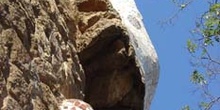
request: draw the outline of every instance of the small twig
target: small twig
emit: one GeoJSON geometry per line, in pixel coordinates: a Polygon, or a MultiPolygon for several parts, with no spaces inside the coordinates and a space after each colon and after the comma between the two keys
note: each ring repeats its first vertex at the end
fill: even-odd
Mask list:
{"type": "Polygon", "coordinates": [[[210,60],[210,61],[219,65],[220,65],[220,62],[219,62],[215,60],[213,60],[213,59],[206,48],[204,46],[203,48],[206,52],[207,57],[201,57],[201,59],[205,59],[210,60]]]}
{"type": "Polygon", "coordinates": [[[210,110],[213,105],[220,100],[220,97],[218,97],[214,99],[209,103],[207,108],[204,109],[206,110],[210,110]]]}
{"type": "Polygon", "coordinates": [[[215,4],[218,3],[218,0],[215,0],[214,4],[215,2],[215,4]]]}
{"type": "Polygon", "coordinates": [[[163,26],[165,24],[172,24],[173,20],[178,17],[179,13],[185,9],[187,6],[188,8],[188,4],[189,5],[195,0],[189,0],[189,1],[185,3],[181,3],[181,4],[176,1],[177,0],[172,0],[172,1],[176,6],[177,8],[178,6],[178,10],[171,16],[167,19],[162,21],[160,21],[161,25],[163,26]]]}

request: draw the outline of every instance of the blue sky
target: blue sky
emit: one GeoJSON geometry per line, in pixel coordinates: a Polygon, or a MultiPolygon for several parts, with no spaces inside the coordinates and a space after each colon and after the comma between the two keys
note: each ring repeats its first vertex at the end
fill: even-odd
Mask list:
{"type": "Polygon", "coordinates": [[[196,1],[189,7],[185,10],[181,12],[175,20],[173,25],[165,25],[163,29],[159,21],[166,19],[174,14],[178,10],[171,1],[173,0],[136,0],[136,3],[144,19],[144,23],[152,41],[156,49],[159,59],[161,69],[159,82],[155,96],[151,106],[151,110],[180,110],[183,105],[187,104],[196,106],[198,97],[200,96],[196,96],[192,91],[195,89],[189,81],[190,73],[193,69],[190,65],[189,60],[190,62],[190,56],[187,51],[186,47],[186,43],[187,39],[191,36],[190,32],[195,26],[195,21],[204,11],[208,9],[207,4],[203,1],[196,1]]]}

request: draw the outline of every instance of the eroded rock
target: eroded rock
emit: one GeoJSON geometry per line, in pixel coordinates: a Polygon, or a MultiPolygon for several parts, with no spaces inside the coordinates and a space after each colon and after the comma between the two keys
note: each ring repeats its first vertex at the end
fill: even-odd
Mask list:
{"type": "MultiPolygon", "coordinates": [[[[151,95],[148,101],[145,95],[148,91],[145,92],[145,82],[143,82],[143,79],[151,81],[151,79],[145,77],[145,65],[141,65],[137,58],[139,55],[137,49],[132,40],[131,32],[128,26],[123,23],[123,18],[118,11],[109,0],[19,0],[1,0],[0,3],[0,89],[0,107],[4,110],[11,110],[15,109],[22,110],[28,110],[32,109],[37,110],[58,110],[61,103],[67,99],[79,100],[83,100],[90,104],[96,110],[139,110],[143,109],[144,101],[144,95],[148,105],[151,100],[151,95]]],[[[139,23],[141,21],[135,20],[135,15],[128,18],[137,29],[143,29],[143,24],[139,23]]],[[[147,54],[141,54],[142,56],[146,55],[150,58],[147,54]]],[[[151,42],[147,42],[151,46],[151,42]]],[[[157,83],[156,79],[153,83],[157,83]]],[[[150,50],[148,52],[155,52],[150,50]]]]}

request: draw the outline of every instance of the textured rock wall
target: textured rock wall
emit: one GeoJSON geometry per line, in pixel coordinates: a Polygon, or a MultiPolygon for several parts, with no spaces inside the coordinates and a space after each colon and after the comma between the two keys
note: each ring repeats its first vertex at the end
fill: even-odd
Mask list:
{"type": "Polygon", "coordinates": [[[137,65],[138,65],[140,72],[142,76],[142,80],[145,84],[145,91],[144,106],[144,110],[149,110],[150,108],[151,102],[155,93],[159,77],[159,64],[157,55],[153,45],[151,42],[150,38],[144,26],[141,15],[137,8],[134,0],[110,0],[114,8],[119,14],[123,24],[126,28],[129,37],[129,41],[134,49],[135,53],[135,60],[137,65]]]}
{"type": "Polygon", "coordinates": [[[135,50],[130,41],[129,34],[126,27],[122,23],[120,16],[108,0],[1,0],[0,3],[0,106],[2,110],[53,110],[57,110],[62,101],[66,99],[78,99],[86,101],[96,110],[117,110],[131,110],[129,109],[139,110],[143,109],[145,89],[144,82],[141,80],[145,77],[141,73],[139,67],[135,58],[136,56],[135,50]]]}
{"type": "Polygon", "coordinates": [[[83,99],[84,95],[83,92],[85,81],[85,77],[84,72],[78,58],[75,44],[76,32],[76,27],[74,17],[68,14],[71,11],[66,8],[67,2],[51,0],[1,0],[0,3],[1,10],[0,11],[0,44],[1,50],[0,54],[1,92],[1,107],[6,110],[15,108],[20,109],[58,109],[58,103],[65,98],[78,98],[83,99]]]}

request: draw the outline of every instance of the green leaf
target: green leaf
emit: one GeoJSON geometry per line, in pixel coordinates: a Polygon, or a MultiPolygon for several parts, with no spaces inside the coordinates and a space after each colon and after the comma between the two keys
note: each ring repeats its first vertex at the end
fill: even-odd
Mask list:
{"type": "Polygon", "coordinates": [[[201,85],[205,83],[206,82],[204,76],[196,70],[194,70],[192,75],[191,76],[191,82],[197,84],[201,84],[201,85]]]}
{"type": "Polygon", "coordinates": [[[211,16],[205,21],[205,26],[208,28],[212,28],[217,26],[218,25],[220,20],[215,17],[211,16]]]}
{"type": "MultiPolygon", "coordinates": [[[[206,39],[204,40],[212,40],[209,38],[215,35],[215,30],[211,29],[204,29],[203,32],[203,34],[206,39]]],[[[207,42],[205,41],[205,43],[209,43],[207,42]]]]}
{"type": "Polygon", "coordinates": [[[181,4],[180,7],[182,9],[183,9],[188,5],[184,4],[181,4]]]}
{"type": "Polygon", "coordinates": [[[181,110],[191,110],[189,105],[186,105],[183,107],[182,108],[181,110]]]}
{"type": "Polygon", "coordinates": [[[216,3],[218,4],[214,4],[214,5],[210,7],[210,12],[213,12],[217,10],[218,9],[220,9],[220,3],[216,3]]]}
{"type": "Polygon", "coordinates": [[[204,49],[202,51],[202,55],[201,53],[202,56],[206,55],[207,51],[208,50],[204,49]]]}
{"type": "Polygon", "coordinates": [[[198,46],[189,39],[187,41],[187,48],[190,53],[195,53],[195,50],[197,47],[198,46]]]}
{"type": "Polygon", "coordinates": [[[205,102],[202,102],[198,105],[202,108],[207,109],[209,107],[209,103],[205,102]]]}
{"type": "Polygon", "coordinates": [[[213,42],[211,39],[212,38],[206,37],[204,41],[205,46],[206,45],[210,45],[211,44],[212,46],[213,42]]]}

